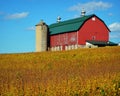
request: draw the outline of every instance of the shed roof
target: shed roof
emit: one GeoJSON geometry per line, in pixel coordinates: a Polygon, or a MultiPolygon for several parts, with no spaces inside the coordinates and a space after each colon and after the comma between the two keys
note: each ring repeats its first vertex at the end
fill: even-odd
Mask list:
{"type": "MultiPolygon", "coordinates": [[[[81,17],[77,18],[64,21],[62,21],[58,23],[56,23],[49,25],[49,29],[50,35],[58,34],[67,32],[71,32],[79,30],[86,21],[92,17],[95,16],[98,18],[95,14],[91,14],[93,15],[88,15],[81,17]]],[[[110,30],[109,29],[104,22],[105,21],[103,21],[99,18],[105,25],[110,32],[110,30]]]]}
{"type": "Polygon", "coordinates": [[[93,44],[93,45],[104,46],[116,46],[119,45],[115,43],[110,41],[101,41],[91,40],[87,40],[87,42],[93,44]]]}

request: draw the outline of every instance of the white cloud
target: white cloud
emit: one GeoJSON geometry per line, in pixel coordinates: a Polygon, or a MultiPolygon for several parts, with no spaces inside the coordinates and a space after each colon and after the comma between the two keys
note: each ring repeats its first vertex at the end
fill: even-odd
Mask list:
{"type": "Polygon", "coordinates": [[[22,12],[20,13],[16,13],[7,15],[5,18],[6,19],[17,19],[24,18],[28,16],[29,12],[22,12]]]}
{"type": "Polygon", "coordinates": [[[91,2],[83,3],[78,3],[78,4],[73,6],[69,8],[70,11],[74,11],[81,12],[82,8],[83,8],[88,12],[86,13],[92,12],[96,10],[104,10],[109,8],[113,6],[112,5],[111,3],[99,1],[100,2],[92,1],[91,2]]]}
{"type": "Polygon", "coordinates": [[[35,29],[35,27],[33,26],[31,27],[26,28],[26,30],[30,31],[34,31],[35,29]]]}
{"type": "Polygon", "coordinates": [[[120,22],[115,22],[113,23],[108,26],[111,31],[110,36],[111,39],[119,39],[116,41],[119,41],[120,35],[120,22]]]}
{"type": "Polygon", "coordinates": [[[120,22],[116,22],[114,23],[113,23],[108,26],[110,30],[116,32],[120,32],[120,22]]]}

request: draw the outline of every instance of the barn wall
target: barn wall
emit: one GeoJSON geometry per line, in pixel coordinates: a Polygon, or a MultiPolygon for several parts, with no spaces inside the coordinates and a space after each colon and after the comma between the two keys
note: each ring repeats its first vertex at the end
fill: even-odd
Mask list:
{"type": "Polygon", "coordinates": [[[84,27],[83,25],[79,31],[78,36],[78,44],[83,45],[85,45],[87,39],[88,40],[92,40],[105,41],[109,41],[109,31],[106,27],[102,21],[101,21],[96,17],[92,17],[92,18],[85,22],[84,27]]]}
{"type": "MultiPolygon", "coordinates": [[[[50,47],[53,48],[54,47],[53,51],[54,49],[57,50],[63,50],[67,49],[67,46],[72,48],[75,47],[76,43],[77,45],[77,32],[70,32],[66,33],[60,34],[50,36],[50,47]]],[[[70,49],[69,47],[68,49],[70,49]]]]}

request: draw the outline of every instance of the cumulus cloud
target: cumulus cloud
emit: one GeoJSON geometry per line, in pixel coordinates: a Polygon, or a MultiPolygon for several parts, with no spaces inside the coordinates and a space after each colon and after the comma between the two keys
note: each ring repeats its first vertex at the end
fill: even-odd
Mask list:
{"type": "Polygon", "coordinates": [[[119,41],[120,35],[120,22],[115,22],[113,23],[108,26],[111,31],[112,31],[110,35],[110,38],[113,39],[118,39],[119,41]]]}
{"type": "Polygon", "coordinates": [[[109,8],[113,6],[112,5],[111,3],[99,1],[100,2],[92,1],[91,2],[83,3],[78,3],[78,4],[73,6],[69,8],[70,11],[74,11],[81,12],[82,8],[86,8],[85,9],[88,13],[91,12],[95,11],[96,10],[104,10],[109,8]]]}
{"type": "Polygon", "coordinates": [[[120,32],[120,22],[115,22],[113,23],[108,26],[110,30],[116,32],[120,32]]]}
{"type": "Polygon", "coordinates": [[[35,27],[33,26],[31,27],[26,28],[26,30],[30,31],[34,31],[35,29],[35,27]]]}
{"type": "Polygon", "coordinates": [[[6,19],[19,19],[24,18],[28,16],[29,12],[22,12],[20,13],[16,13],[7,15],[5,18],[6,19]]]}

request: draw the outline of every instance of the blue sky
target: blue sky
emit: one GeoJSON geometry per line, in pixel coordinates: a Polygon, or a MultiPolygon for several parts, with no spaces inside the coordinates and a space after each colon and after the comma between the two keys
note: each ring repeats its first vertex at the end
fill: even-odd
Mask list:
{"type": "Polygon", "coordinates": [[[40,22],[41,19],[48,24],[48,25],[56,22],[57,15],[61,17],[63,21],[66,20],[78,17],[80,16],[81,9],[84,8],[86,11],[86,15],[93,14],[95,14],[103,20],[110,29],[111,30],[110,37],[110,41],[116,42],[116,43],[120,42],[120,12],[119,8],[120,4],[120,0],[60,0],[62,1],[58,0],[0,0],[0,53],[13,53],[30,52],[34,52],[35,50],[35,25],[40,22]]]}

